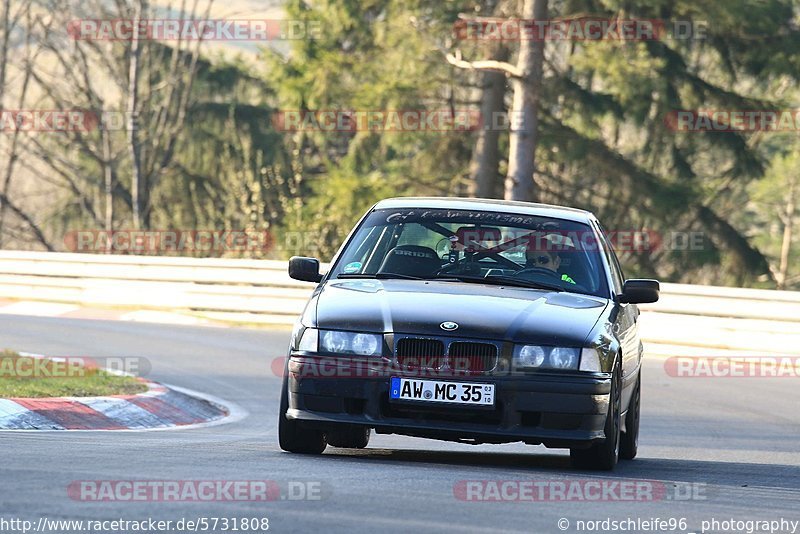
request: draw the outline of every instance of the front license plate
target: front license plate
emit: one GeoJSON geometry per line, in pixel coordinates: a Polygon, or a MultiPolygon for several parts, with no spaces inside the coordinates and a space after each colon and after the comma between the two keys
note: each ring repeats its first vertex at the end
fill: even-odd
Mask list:
{"type": "Polygon", "coordinates": [[[494,384],[452,382],[392,377],[390,384],[390,399],[402,400],[447,403],[486,406],[494,406],[495,388],[494,384]]]}

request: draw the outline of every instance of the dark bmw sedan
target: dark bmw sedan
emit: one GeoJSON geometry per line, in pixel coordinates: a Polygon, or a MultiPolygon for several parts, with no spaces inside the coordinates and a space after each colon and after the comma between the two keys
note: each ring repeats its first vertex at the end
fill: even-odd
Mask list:
{"type": "Polygon", "coordinates": [[[516,442],[570,449],[571,463],[580,468],[613,469],[618,460],[636,457],[639,428],[642,348],[637,328],[638,304],[658,301],[659,285],[655,280],[625,280],[618,261],[602,227],[591,213],[569,208],[517,202],[438,198],[399,198],[378,202],[356,225],[324,275],[316,258],[293,257],[289,262],[290,277],[318,284],[292,334],[284,377],[279,420],[280,448],[295,453],[319,454],[329,447],[366,448],[372,431],[476,444],[516,442]]]}

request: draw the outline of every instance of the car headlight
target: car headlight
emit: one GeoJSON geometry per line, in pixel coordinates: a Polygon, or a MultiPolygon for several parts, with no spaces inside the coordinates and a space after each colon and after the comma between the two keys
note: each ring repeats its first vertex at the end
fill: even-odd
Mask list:
{"type": "Polygon", "coordinates": [[[353,336],[352,343],[352,351],[359,355],[374,355],[379,353],[380,337],[375,335],[360,333],[353,336]]]}
{"type": "Polygon", "coordinates": [[[532,345],[526,345],[520,347],[517,357],[517,362],[520,367],[529,367],[538,368],[543,364],[547,356],[543,347],[532,345]]]}
{"type": "Polygon", "coordinates": [[[576,349],[561,347],[554,347],[550,354],[550,363],[554,368],[563,369],[573,369],[577,368],[579,353],[576,349]]]}
{"type": "Polygon", "coordinates": [[[319,330],[319,348],[321,352],[340,354],[352,354],[364,356],[378,356],[382,354],[382,336],[378,334],[359,333],[331,330],[319,330]]]}
{"type": "Polygon", "coordinates": [[[352,339],[347,333],[338,331],[323,331],[321,338],[321,346],[323,351],[328,352],[336,353],[349,351],[352,339]]]}
{"type": "Polygon", "coordinates": [[[563,369],[574,370],[578,369],[579,358],[581,353],[580,349],[564,347],[550,347],[535,345],[516,345],[514,352],[514,362],[516,368],[539,369],[563,369]]]}

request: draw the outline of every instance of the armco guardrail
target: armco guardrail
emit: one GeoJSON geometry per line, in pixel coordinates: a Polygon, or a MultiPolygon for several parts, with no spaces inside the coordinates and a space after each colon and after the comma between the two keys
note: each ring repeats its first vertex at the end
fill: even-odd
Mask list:
{"type": "Polygon", "coordinates": [[[230,314],[230,319],[275,323],[291,323],[300,312],[311,290],[310,284],[292,280],[287,276],[286,261],[176,258],[155,257],[0,251],[0,297],[15,299],[67,303],[89,306],[106,306],[161,310],[173,310],[225,315],[230,314]]]}
{"type": "MultiPolygon", "coordinates": [[[[0,298],[157,310],[186,311],[217,319],[256,323],[291,324],[300,312],[312,289],[310,284],[289,279],[284,261],[229,259],[210,259],[0,251],[0,298]]],[[[656,304],[643,306],[645,338],[656,343],[775,352],[799,353],[800,349],[800,292],[788,292],[675,284],[662,284],[662,299],[656,304]]]]}

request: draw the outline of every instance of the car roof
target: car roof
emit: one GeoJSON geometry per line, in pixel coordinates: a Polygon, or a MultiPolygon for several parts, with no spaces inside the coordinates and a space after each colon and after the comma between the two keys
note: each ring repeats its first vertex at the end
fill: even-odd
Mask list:
{"type": "Polygon", "coordinates": [[[568,207],[544,204],[493,199],[442,197],[397,197],[383,200],[374,205],[374,209],[393,209],[412,208],[469,210],[549,217],[577,222],[588,223],[596,218],[589,211],[568,207]]]}

